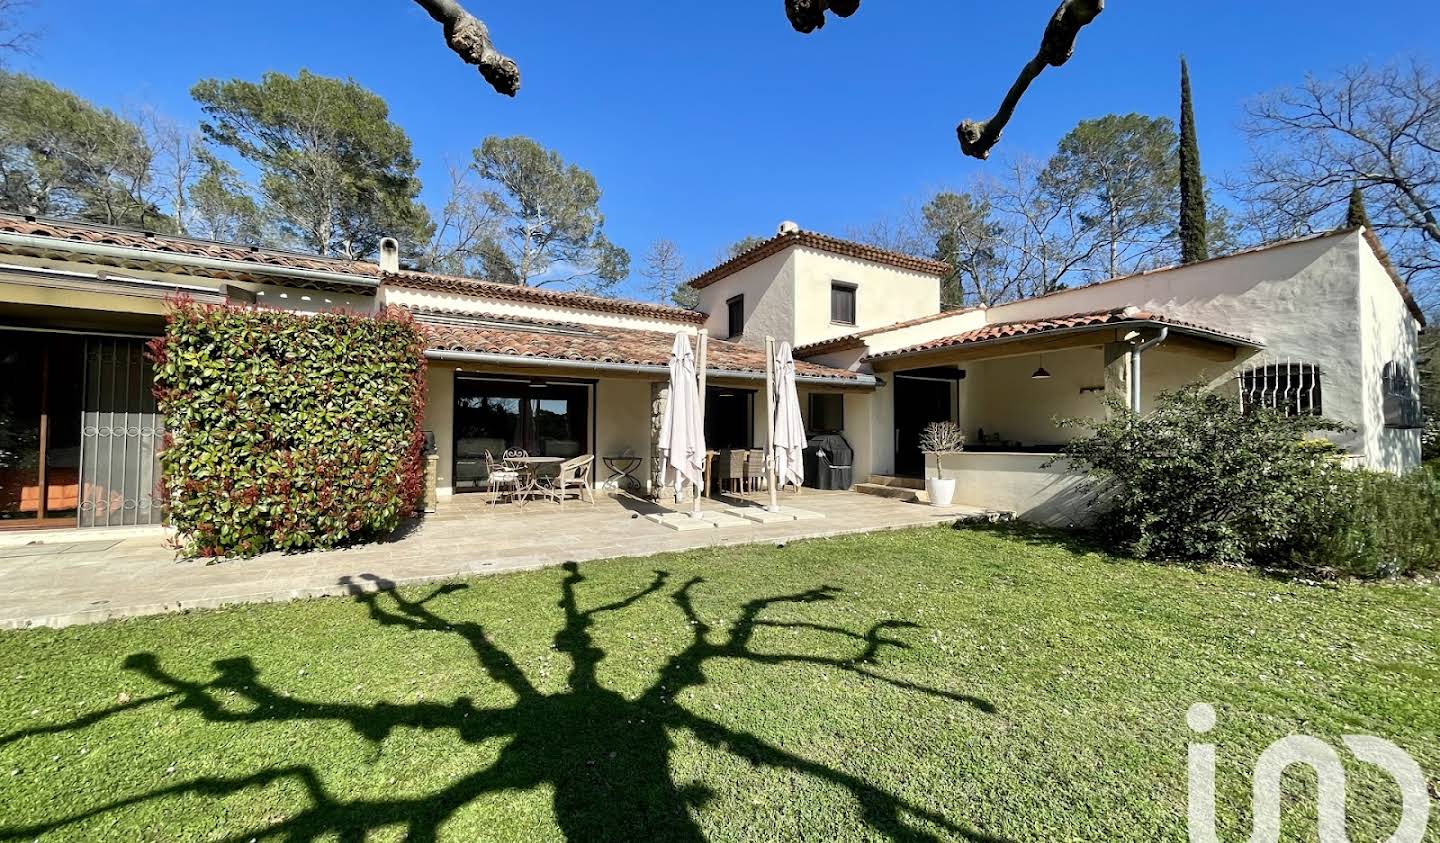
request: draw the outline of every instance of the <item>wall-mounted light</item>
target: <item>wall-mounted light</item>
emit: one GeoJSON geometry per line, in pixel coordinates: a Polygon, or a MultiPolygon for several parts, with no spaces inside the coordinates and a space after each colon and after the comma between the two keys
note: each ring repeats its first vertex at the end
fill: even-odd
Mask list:
{"type": "Polygon", "coordinates": [[[1034,379],[1048,379],[1052,377],[1050,373],[1043,367],[1043,353],[1040,356],[1040,366],[1032,373],[1031,378],[1034,379]]]}

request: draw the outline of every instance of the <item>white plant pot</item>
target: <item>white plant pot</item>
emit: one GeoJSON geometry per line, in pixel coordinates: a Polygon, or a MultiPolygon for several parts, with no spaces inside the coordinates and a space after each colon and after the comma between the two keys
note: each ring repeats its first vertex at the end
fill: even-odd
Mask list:
{"type": "Polygon", "coordinates": [[[927,497],[931,506],[949,506],[954,498],[956,479],[951,479],[926,479],[926,486],[927,497]]]}

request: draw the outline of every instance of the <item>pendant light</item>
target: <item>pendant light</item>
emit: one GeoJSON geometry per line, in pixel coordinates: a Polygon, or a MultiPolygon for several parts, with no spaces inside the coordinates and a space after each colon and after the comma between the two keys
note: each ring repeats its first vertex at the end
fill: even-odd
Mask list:
{"type": "Polygon", "coordinates": [[[1033,379],[1047,379],[1051,378],[1051,374],[1043,367],[1043,352],[1040,356],[1040,366],[1034,371],[1030,377],[1033,379]]]}

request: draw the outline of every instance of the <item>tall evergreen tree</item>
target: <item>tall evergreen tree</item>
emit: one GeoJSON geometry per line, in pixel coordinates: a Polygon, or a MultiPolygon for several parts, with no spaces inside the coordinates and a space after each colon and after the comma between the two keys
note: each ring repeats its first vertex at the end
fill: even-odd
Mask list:
{"type": "Polygon", "coordinates": [[[1180,207],[1179,230],[1182,263],[1189,263],[1205,259],[1208,255],[1206,200],[1204,182],[1200,164],[1187,61],[1182,56],[1180,61],[1181,95],[1179,157],[1180,189],[1180,207]]]}
{"type": "Polygon", "coordinates": [[[1363,226],[1367,229],[1373,229],[1367,213],[1361,188],[1357,186],[1352,189],[1349,199],[1345,226],[1351,228],[1363,226]]]}

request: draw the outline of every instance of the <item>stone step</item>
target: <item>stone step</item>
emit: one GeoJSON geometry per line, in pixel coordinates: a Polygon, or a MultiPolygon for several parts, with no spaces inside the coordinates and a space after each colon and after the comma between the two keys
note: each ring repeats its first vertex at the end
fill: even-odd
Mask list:
{"type": "Polygon", "coordinates": [[[859,493],[916,503],[928,503],[928,498],[923,488],[917,489],[871,482],[858,484],[854,486],[853,490],[859,493]]]}
{"type": "Polygon", "coordinates": [[[921,478],[889,475],[871,475],[867,483],[876,485],[921,490],[925,490],[925,480],[921,478]]]}

